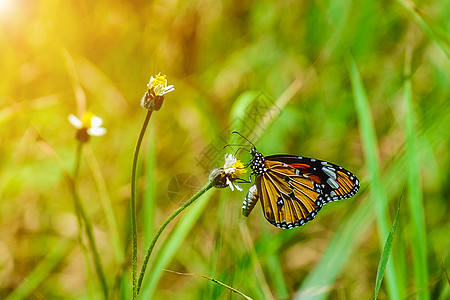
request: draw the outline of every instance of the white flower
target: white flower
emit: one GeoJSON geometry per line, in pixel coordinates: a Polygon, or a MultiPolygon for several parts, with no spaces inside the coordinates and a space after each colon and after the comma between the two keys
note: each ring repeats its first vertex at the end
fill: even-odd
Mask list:
{"type": "Polygon", "coordinates": [[[144,95],[141,100],[141,106],[148,110],[152,110],[158,111],[161,107],[166,94],[175,90],[173,85],[167,85],[166,75],[162,75],[160,74],[151,77],[147,86],[147,91],[144,95]]]}
{"type": "Polygon", "coordinates": [[[231,154],[226,154],[225,157],[225,162],[223,167],[224,171],[226,174],[230,174],[236,171],[236,165],[237,159],[231,154]]]}
{"type": "Polygon", "coordinates": [[[225,162],[223,167],[216,169],[212,171],[210,177],[214,182],[215,187],[219,188],[223,188],[229,186],[233,192],[235,188],[241,192],[243,189],[234,182],[241,176],[241,175],[248,171],[244,167],[243,163],[235,158],[233,154],[225,154],[225,162]]]}
{"type": "Polygon", "coordinates": [[[159,75],[155,75],[155,77],[151,76],[151,77],[148,84],[147,85],[148,91],[152,90],[156,96],[162,96],[174,90],[174,86],[172,85],[167,86],[167,82],[166,75],[161,75],[161,73],[157,74],[159,75]]]}
{"type": "Polygon", "coordinates": [[[240,186],[233,182],[227,177],[226,179],[226,183],[230,188],[233,192],[234,191],[234,187],[235,188],[240,191],[244,191],[243,190],[240,186]]]}
{"type": "Polygon", "coordinates": [[[69,122],[78,130],[76,136],[79,141],[85,142],[89,140],[89,136],[101,136],[106,133],[106,129],[102,127],[103,121],[100,117],[96,116],[90,112],[85,112],[81,120],[71,113],[68,117],[69,122]]]}

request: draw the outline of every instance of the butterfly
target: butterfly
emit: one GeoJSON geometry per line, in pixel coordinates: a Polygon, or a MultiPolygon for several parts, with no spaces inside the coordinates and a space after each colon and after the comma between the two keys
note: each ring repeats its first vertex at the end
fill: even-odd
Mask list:
{"type": "Polygon", "coordinates": [[[260,200],[265,218],[273,225],[279,228],[288,229],[301,226],[314,219],[323,206],[329,202],[341,200],[354,196],[359,189],[360,185],[358,178],[352,173],[341,167],[332,163],[312,158],[289,155],[279,155],[263,156],[249,140],[253,147],[250,151],[252,158],[249,163],[252,173],[255,177],[255,184],[251,186],[243,203],[242,214],[247,218],[259,200],[260,200]]]}

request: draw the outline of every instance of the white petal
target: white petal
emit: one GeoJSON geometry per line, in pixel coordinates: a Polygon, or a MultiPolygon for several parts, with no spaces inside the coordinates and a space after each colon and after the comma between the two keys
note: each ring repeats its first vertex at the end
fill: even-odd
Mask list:
{"type": "Polygon", "coordinates": [[[102,125],[103,121],[100,117],[94,116],[91,119],[91,127],[100,127],[102,125]]]}
{"type": "Polygon", "coordinates": [[[105,134],[106,133],[106,129],[101,127],[92,127],[87,130],[87,133],[91,136],[101,136],[105,134]]]}
{"type": "Polygon", "coordinates": [[[224,167],[225,169],[230,167],[235,163],[237,159],[232,155],[234,154],[225,154],[225,162],[224,167]]]}
{"type": "Polygon", "coordinates": [[[168,85],[170,86],[165,87],[163,91],[164,94],[171,92],[175,90],[173,85],[168,85]]]}
{"type": "Polygon", "coordinates": [[[82,121],[72,114],[71,113],[68,117],[69,122],[76,128],[78,129],[82,128],[82,121]]]}
{"type": "Polygon", "coordinates": [[[242,191],[244,190],[239,186],[236,184],[233,185],[235,186],[237,190],[242,191]]]}
{"type": "Polygon", "coordinates": [[[224,173],[227,174],[234,173],[236,171],[236,167],[226,167],[228,168],[224,168],[224,173]]]}
{"type": "Polygon", "coordinates": [[[150,88],[151,87],[152,87],[155,80],[155,79],[152,75],[147,86],[150,88]]]}
{"type": "Polygon", "coordinates": [[[230,178],[226,178],[226,182],[229,186],[232,191],[234,191],[234,188],[233,183],[228,179],[230,178]]]}

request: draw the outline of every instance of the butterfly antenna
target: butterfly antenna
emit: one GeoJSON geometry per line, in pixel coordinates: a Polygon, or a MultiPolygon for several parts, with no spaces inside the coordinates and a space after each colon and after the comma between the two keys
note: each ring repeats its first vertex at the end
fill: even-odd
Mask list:
{"type": "Polygon", "coordinates": [[[250,153],[250,150],[247,149],[243,147],[239,147],[236,151],[234,155],[235,156],[236,156],[239,150],[244,150],[250,153]]]}
{"type": "Polygon", "coordinates": [[[240,136],[248,142],[254,147],[252,148],[256,148],[256,146],[247,138],[240,133],[236,131],[231,132],[234,134],[238,134],[240,136]]]}
{"type": "MultiPolygon", "coordinates": [[[[239,146],[240,148],[238,149],[244,149],[244,147],[248,147],[248,145],[240,144],[227,144],[221,149],[224,149],[228,147],[235,146],[239,146]]],[[[245,149],[245,150],[249,151],[246,149],[245,149]]]]}

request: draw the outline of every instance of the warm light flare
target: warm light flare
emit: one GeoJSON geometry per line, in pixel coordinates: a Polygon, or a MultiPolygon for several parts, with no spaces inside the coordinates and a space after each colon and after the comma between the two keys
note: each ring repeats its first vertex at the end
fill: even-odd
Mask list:
{"type": "Polygon", "coordinates": [[[10,12],[13,8],[14,4],[14,0],[0,0],[0,14],[4,14],[10,12]]]}

